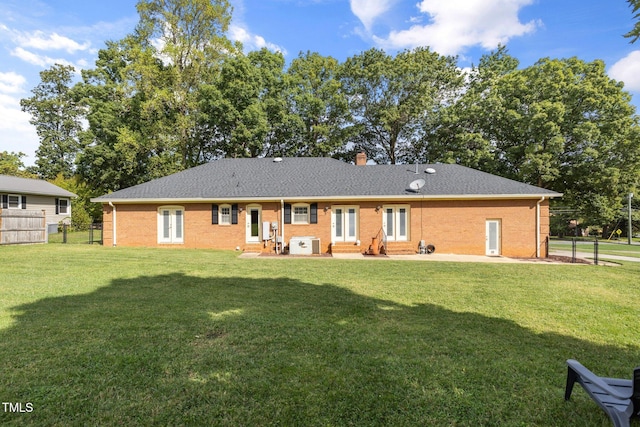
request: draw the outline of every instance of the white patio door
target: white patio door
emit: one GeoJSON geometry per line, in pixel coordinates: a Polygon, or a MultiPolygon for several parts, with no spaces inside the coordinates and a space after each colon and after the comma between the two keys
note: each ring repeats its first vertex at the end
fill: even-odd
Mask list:
{"type": "Polygon", "coordinates": [[[404,241],[408,240],[409,232],[409,218],[408,214],[409,210],[408,206],[388,206],[383,208],[382,226],[388,240],[393,241],[404,241]]]}
{"type": "Polygon", "coordinates": [[[332,209],[332,240],[336,242],[354,242],[357,240],[358,228],[358,208],[351,206],[334,206],[332,209]]]}
{"type": "Polygon", "coordinates": [[[491,256],[495,256],[500,255],[500,232],[501,224],[500,220],[486,220],[486,255],[491,256]]]}
{"type": "Polygon", "coordinates": [[[179,244],[184,242],[184,211],[182,207],[161,207],[158,212],[158,242],[162,243],[179,244]]]}
{"type": "Polygon", "coordinates": [[[246,239],[247,243],[260,243],[261,241],[260,231],[261,225],[261,206],[248,206],[246,213],[246,239]]]}

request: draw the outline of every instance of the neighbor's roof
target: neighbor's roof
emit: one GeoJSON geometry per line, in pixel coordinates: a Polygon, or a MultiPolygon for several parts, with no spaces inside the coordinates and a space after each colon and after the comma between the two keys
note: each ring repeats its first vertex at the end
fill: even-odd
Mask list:
{"type": "Polygon", "coordinates": [[[73,193],[63,189],[53,184],[43,180],[18,177],[6,175],[0,175],[0,193],[11,193],[27,195],[38,195],[51,196],[68,197],[72,198],[77,196],[73,193]]]}
{"type": "Polygon", "coordinates": [[[204,201],[212,200],[347,199],[468,198],[510,198],[559,197],[559,193],[454,164],[414,165],[374,165],[358,166],[330,158],[284,158],[278,162],[271,158],[221,159],[139,185],[117,191],[91,200],[97,202],[204,201]],[[409,183],[422,178],[425,183],[418,193],[411,190],[409,183]],[[436,173],[426,173],[426,169],[432,169],[436,173]]]}

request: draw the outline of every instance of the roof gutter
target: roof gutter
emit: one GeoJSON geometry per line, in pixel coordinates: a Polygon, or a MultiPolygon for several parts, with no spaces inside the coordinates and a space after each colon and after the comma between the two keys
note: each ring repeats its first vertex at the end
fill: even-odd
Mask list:
{"type": "Polygon", "coordinates": [[[113,214],[112,223],[112,233],[113,247],[116,247],[117,243],[116,236],[116,208],[113,202],[109,201],[109,205],[112,209],[113,214]]]}
{"type": "MultiPolygon", "coordinates": [[[[510,200],[518,199],[521,200],[532,199],[561,197],[563,193],[552,193],[545,195],[537,194],[503,194],[495,195],[489,194],[465,195],[417,195],[413,194],[401,195],[370,195],[360,196],[356,195],[336,196],[305,196],[287,197],[287,201],[292,202],[327,201],[393,201],[400,200],[404,201],[419,200],[510,200]]],[[[222,197],[220,198],[139,198],[105,199],[97,198],[91,199],[92,202],[103,203],[139,204],[162,203],[206,203],[227,201],[244,202],[248,203],[257,202],[278,202],[284,200],[280,197],[222,197]]]]}
{"type": "MultiPolygon", "coordinates": [[[[284,227],[285,220],[284,215],[285,215],[284,210],[285,212],[284,200],[282,199],[280,200],[281,206],[281,218],[280,229],[281,233],[280,254],[284,253],[284,244],[285,240],[284,227]]],[[[277,251],[278,245],[277,238],[276,239],[276,253],[277,251]]]]}
{"type": "Polygon", "coordinates": [[[541,253],[540,249],[541,243],[541,204],[545,199],[544,195],[536,204],[536,257],[539,258],[541,257],[541,253]]]}

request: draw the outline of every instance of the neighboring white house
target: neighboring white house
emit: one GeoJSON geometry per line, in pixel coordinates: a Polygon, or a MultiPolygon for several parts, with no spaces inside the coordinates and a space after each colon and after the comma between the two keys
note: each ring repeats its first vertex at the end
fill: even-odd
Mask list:
{"type": "Polygon", "coordinates": [[[71,215],[71,199],[78,197],[72,193],[44,180],[24,178],[5,175],[0,175],[0,209],[17,210],[44,211],[47,225],[52,224],[57,224],[63,221],[70,221],[71,215]]]}

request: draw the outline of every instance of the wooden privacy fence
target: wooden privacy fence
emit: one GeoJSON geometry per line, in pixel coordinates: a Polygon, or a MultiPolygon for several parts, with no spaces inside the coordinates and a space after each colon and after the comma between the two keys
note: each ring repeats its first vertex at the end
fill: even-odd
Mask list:
{"type": "Polygon", "coordinates": [[[39,211],[16,209],[17,210],[0,209],[0,245],[31,243],[47,243],[46,217],[45,211],[39,211]]]}

